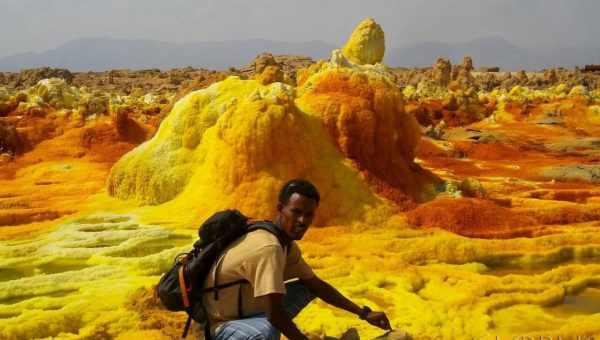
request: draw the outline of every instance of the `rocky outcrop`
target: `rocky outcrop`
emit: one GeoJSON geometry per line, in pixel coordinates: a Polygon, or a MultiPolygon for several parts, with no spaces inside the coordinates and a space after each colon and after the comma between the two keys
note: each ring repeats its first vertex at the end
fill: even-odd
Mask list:
{"type": "Polygon", "coordinates": [[[253,64],[254,68],[254,74],[260,74],[264,71],[266,67],[271,66],[279,66],[279,64],[275,59],[272,54],[268,53],[265,53],[260,55],[255,59],[253,64]]]}
{"type": "Polygon", "coordinates": [[[12,156],[22,152],[24,148],[22,141],[14,125],[6,123],[0,121],[0,154],[8,154],[12,156]]]}
{"type": "Polygon", "coordinates": [[[460,73],[468,72],[468,73],[472,72],[474,68],[473,65],[473,61],[471,57],[466,55],[463,59],[462,64],[458,65],[454,65],[452,68],[452,79],[455,80],[458,78],[460,73]]]}
{"type": "Polygon", "coordinates": [[[462,68],[467,71],[470,72],[474,70],[473,62],[472,58],[469,56],[465,56],[463,59],[462,68]]]}
{"type": "Polygon", "coordinates": [[[600,72],[600,65],[596,64],[592,64],[588,65],[585,65],[584,69],[582,70],[585,72],[600,72]]]}
{"type": "MultiPolygon", "coordinates": [[[[600,73],[587,73],[576,70],[568,70],[559,68],[549,69],[538,72],[500,72],[500,69],[496,67],[481,67],[476,70],[471,71],[475,87],[489,91],[496,89],[502,89],[509,90],[513,87],[518,85],[538,90],[546,90],[559,85],[563,84],[569,88],[584,84],[588,89],[593,90],[600,88],[600,73]]],[[[407,69],[397,68],[393,70],[400,86],[410,86],[417,87],[419,83],[430,81],[442,87],[448,77],[443,77],[444,72],[437,71],[446,67],[445,62],[434,65],[433,68],[415,69],[407,69]]],[[[451,80],[456,80],[464,67],[464,65],[469,65],[469,61],[463,61],[463,65],[459,65],[451,66],[451,80]]]]}
{"type": "Polygon", "coordinates": [[[109,98],[106,94],[99,91],[92,91],[94,92],[82,95],[78,106],[80,116],[87,117],[93,115],[107,114],[109,110],[109,98]]]}
{"type": "Polygon", "coordinates": [[[56,109],[72,109],[76,107],[80,99],[80,93],[78,89],[68,85],[64,79],[60,78],[52,78],[48,79],[42,79],[34,86],[28,90],[29,98],[30,96],[29,102],[40,105],[47,105],[56,109]]]}
{"type": "Polygon", "coordinates": [[[273,55],[270,53],[264,53],[258,55],[251,63],[236,70],[236,74],[243,78],[251,78],[256,77],[262,73],[267,66],[273,66],[279,68],[283,74],[283,79],[290,84],[296,84],[297,72],[302,69],[306,68],[315,63],[315,61],[309,57],[293,55],[273,55]]]}
{"type": "Polygon", "coordinates": [[[342,50],[343,55],[350,61],[355,64],[359,65],[380,63],[383,59],[385,51],[385,42],[384,33],[380,26],[372,19],[369,18],[362,21],[354,30],[342,50]]]}
{"type": "Polygon", "coordinates": [[[448,86],[452,78],[452,66],[450,61],[439,57],[437,61],[434,65],[432,69],[432,80],[439,86],[444,87],[448,86]]]}
{"type": "Polygon", "coordinates": [[[546,178],[552,180],[568,182],[577,182],[600,183],[600,165],[584,164],[578,164],[574,165],[552,166],[541,169],[541,175],[546,178]]]}
{"type": "Polygon", "coordinates": [[[27,97],[24,93],[11,94],[6,88],[0,86],[0,116],[6,115],[17,108],[20,102],[26,101],[27,97]]]}
{"type": "Polygon", "coordinates": [[[255,75],[254,79],[258,80],[261,84],[266,85],[276,82],[282,82],[282,83],[286,82],[285,75],[282,71],[279,66],[266,66],[262,71],[262,72],[255,75]]]}
{"type": "Polygon", "coordinates": [[[469,89],[477,89],[478,87],[477,83],[471,72],[466,68],[461,68],[456,77],[454,81],[456,82],[457,86],[457,88],[468,90],[469,89]]]}
{"type": "Polygon", "coordinates": [[[42,68],[30,69],[21,71],[16,77],[14,87],[30,87],[36,84],[40,81],[44,79],[55,78],[59,78],[64,80],[69,85],[72,81],[74,76],[69,70],[57,68],[44,67],[42,68]]]}

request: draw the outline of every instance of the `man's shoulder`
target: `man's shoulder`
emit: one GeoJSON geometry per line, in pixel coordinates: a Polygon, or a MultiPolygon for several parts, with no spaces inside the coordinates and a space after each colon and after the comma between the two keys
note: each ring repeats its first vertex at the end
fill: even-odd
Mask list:
{"type": "Polygon", "coordinates": [[[257,247],[274,245],[275,246],[281,246],[277,236],[270,232],[266,230],[262,229],[258,229],[252,231],[248,233],[244,241],[257,247]]]}

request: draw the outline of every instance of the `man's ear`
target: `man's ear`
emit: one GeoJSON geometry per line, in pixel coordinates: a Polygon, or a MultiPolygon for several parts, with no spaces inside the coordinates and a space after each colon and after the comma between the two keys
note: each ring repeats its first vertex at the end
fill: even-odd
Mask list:
{"type": "Polygon", "coordinates": [[[281,213],[284,206],[281,202],[278,202],[277,205],[277,211],[281,213]]]}

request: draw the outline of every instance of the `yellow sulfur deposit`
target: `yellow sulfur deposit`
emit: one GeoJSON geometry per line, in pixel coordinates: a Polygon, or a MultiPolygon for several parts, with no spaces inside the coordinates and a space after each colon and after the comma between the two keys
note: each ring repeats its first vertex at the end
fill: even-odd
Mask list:
{"type": "Polygon", "coordinates": [[[372,18],[368,18],[359,23],[359,24],[354,30],[342,50],[344,56],[353,63],[359,65],[380,63],[383,59],[385,51],[385,42],[384,33],[381,27],[372,18]]]}
{"type": "Polygon", "coordinates": [[[29,96],[31,97],[30,102],[37,104],[43,104],[45,103],[59,109],[65,108],[69,109],[75,107],[79,99],[79,90],[66,84],[65,80],[58,78],[51,78],[39,81],[37,85],[30,89],[29,96]]]}
{"type": "Polygon", "coordinates": [[[306,177],[318,184],[323,196],[331,199],[324,200],[318,223],[335,223],[352,221],[379,207],[383,208],[387,205],[374,195],[367,185],[360,179],[359,172],[344,162],[344,157],[329,140],[320,122],[297,109],[294,103],[295,89],[281,83],[263,85],[257,81],[231,77],[206,89],[191,93],[180,101],[162,124],[153,138],[127,154],[114,165],[108,180],[109,193],[120,198],[132,198],[142,203],[159,204],[169,201],[168,209],[186,214],[195,221],[217,210],[234,206],[251,216],[271,216],[278,189],[287,178],[306,177]],[[344,195],[348,200],[335,199],[344,195]]]}

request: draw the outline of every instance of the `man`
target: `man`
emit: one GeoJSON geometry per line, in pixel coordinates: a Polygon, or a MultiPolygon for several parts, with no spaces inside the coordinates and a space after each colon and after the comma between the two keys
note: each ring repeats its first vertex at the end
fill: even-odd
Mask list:
{"type": "Polygon", "coordinates": [[[307,338],[291,320],[316,296],[329,304],[353,313],[375,326],[385,329],[391,329],[388,319],[384,313],[371,311],[368,307],[360,307],[345,297],[333,287],[318,277],[303,259],[299,248],[294,240],[301,240],[314,218],[320,197],[316,187],[306,180],[296,179],[288,182],[281,189],[277,206],[277,216],[274,223],[283,231],[282,235],[289,238],[291,242],[284,248],[277,236],[265,230],[258,230],[248,233],[228,247],[214,265],[204,287],[213,287],[216,281],[220,284],[245,279],[250,283],[233,285],[219,290],[217,294],[209,293],[205,294],[205,302],[211,323],[211,333],[216,340],[235,339],[278,340],[282,332],[289,340],[303,340],[307,338]],[[286,284],[285,281],[295,278],[299,279],[286,284]]]}

